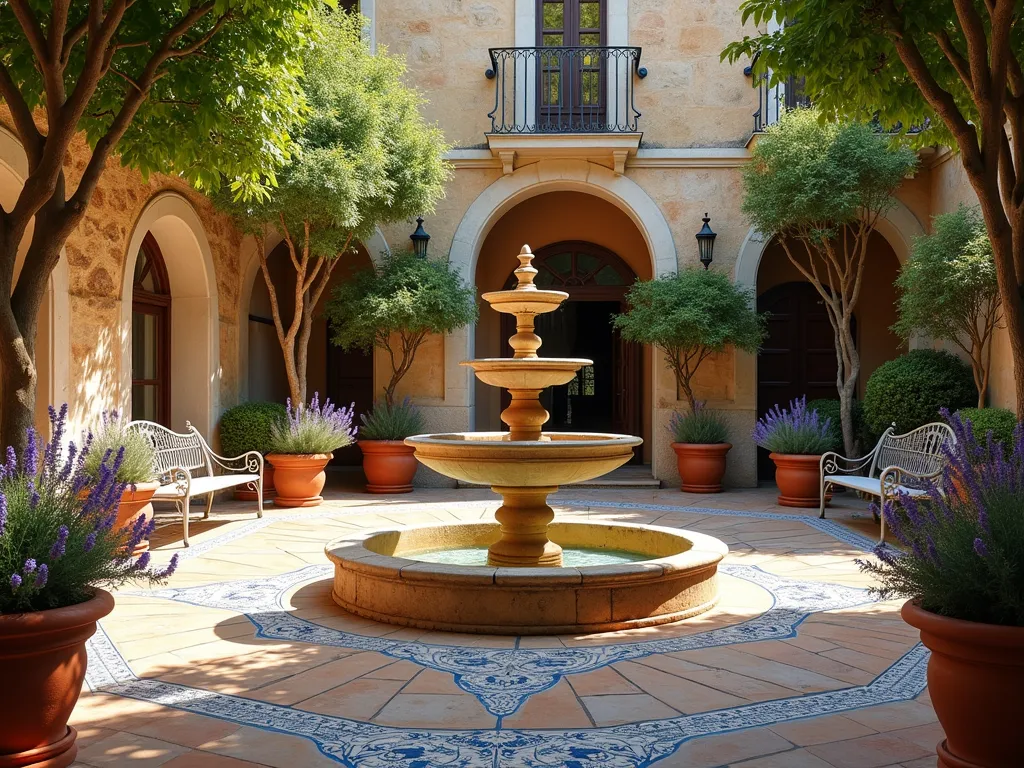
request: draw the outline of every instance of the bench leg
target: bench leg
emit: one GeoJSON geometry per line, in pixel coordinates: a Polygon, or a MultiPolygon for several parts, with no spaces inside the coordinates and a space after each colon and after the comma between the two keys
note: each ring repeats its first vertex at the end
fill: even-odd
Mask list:
{"type": "Polygon", "coordinates": [[[819,491],[819,513],[819,519],[825,519],[826,496],[825,491],[825,483],[823,477],[821,479],[819,491]]]}
{"type": "Polygon", "coordinates": [[[190,546],[189,541],[189,518],[190,498],[186,496],[183,501],[179,502],[179,507],[182,511],[183,535],[183,545],[186,547],[190,546]]]}
{"type": "Polygon", "coordinates": [[[257,515],[259,519],[263,517],[263,479],[262,472],[259,479],[257,482],[257,497],[258,511],[257,515]]]}
{"type": "Polygon", "coordinates": [[[207,503],[203,518],[204,519],[208,519],[213,505],[215,494],[216,493],[212,492],[207,496],[207,503]]]}

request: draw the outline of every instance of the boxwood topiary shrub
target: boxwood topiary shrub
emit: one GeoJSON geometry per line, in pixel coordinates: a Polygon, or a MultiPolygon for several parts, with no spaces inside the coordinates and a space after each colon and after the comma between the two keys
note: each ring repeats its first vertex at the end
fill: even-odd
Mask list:
{"type": "Polygon", "coordinates": [[[286,421],[286,409],[283,404],[268,402],[247,402],[229,409],[223,415],[220,422],[220,436],[221,452],[228,457],[238,456],[250,451],[256,451],[265,454],[270,450],[271,427],[273,423],[286,421]]]}
{"type": "Polygon", "coordinates": [[[944,407],[952,412],[973,406],[977,401],[977,392],[970,366],[953,354],[945,351],[923,349],[912,351],[878,367],[868,380],[864,400],[864,413],[868,426],[878,435],[895,422],[897,433],[904,433],[926,424],[940,419],[939,410],[944,407]]]}
{"type": "MultiPolygon", "coordinates": [[[[833,449],[842,453],[843,443],[839,399],[817,399],[808,402],[807,406],[809,410],[817,410],[822,419],[831,419],[830,431],[836,441],[833,449]]],[[[863,403],[859,400],[853,400],[854,437],[858,444],[859,452],[864,453],[871,449],[877,440],[874,434],[865,421],[863,403]]]]}
{"type": "Polygon", "coordinates": [[[990,430],[993,434],[993,439],[1012,451],[1013,443],[1013,433],[1018,423],[1018,419],[1013,411],[1002,408],[964,408],[958,411],[961,420],[970,422],[975,439],[982,445],[987,444],[987,435],[990,430]]]}

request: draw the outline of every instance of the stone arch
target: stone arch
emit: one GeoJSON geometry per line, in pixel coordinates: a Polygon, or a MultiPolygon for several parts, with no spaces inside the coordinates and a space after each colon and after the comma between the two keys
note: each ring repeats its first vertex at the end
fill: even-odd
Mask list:
{"type": "MultiPolygon", "coordinates": [[[[40,308],[36,345],[37,384],[36,427],[45,434],[48,429],[47,405],[60,405],[70,399],[70,322],[69,273],[66,255],[62,249],[60,259],[49,277],[47,293],[40,308]]],[[[0,200],[6,205],[12,205],[29,172],[27,155],[15,135],[0,124],[0,200]]],[[[15,267],[15,283],[32,234],[31,226],[23,241],[15,267]]],[[[77,424],[72,413],[72,426],[77,424]]]]}
{"type": "Polygon", "coordinates": [[[170,344],[171,428],[183,431],[187,419],[210,440],[219,415],[220,387],[218,288],[211,248],[200,218],[188,200],[178,193],[166,191],[155,195],[144,208],[135,225],[126,254],[121,293],[121,408],[130,413],[132,369],[132,299],[135,265],[144,238],[148,232],[155,238],[163,254],[171,289],[171,340],[170,344]]]}

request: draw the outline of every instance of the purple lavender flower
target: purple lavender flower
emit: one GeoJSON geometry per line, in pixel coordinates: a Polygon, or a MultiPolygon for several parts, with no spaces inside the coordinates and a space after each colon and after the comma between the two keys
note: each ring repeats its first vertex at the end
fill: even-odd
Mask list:
{"type": "Polygon", "coordinates": [[[141,554],[135,564],[133,569],[140,571],[145,570],[149,565],[151,559],[151,555],[149,551],[146,551],[141,554]]]}
{"type": "Polygon", "coordinates": [[[287,417],[283,425],[275,424],[272,428],[272,438],[275,450],[282,453],[301,454],[330,453],[338,448],[352,443],[357,431],[353,424],[354,412],[354,403],[348,408],[338,408],[327,398],[321,407],[318,393],[314,393],[308,407],[299,404],[294,406],[289,397],[286,402],[287,417]]]}
{"type": "Polygon", "coordinates": [[[6,497],[2,491],[0,491],[0,536],[3,536],[6,529],[7,520],[8,514],[7,501],[6,497]]]}
{"type": "Polygon", "coordinates": [[[25,562],[23,568],[23,572],[27,575],[33,573],[36,569],[37,565],[36,560],[32,558],[28,558],[25,562]]]}
{"type": "Polygon", "coordinates": [[[17,457],[15,452],[13,446],[7,446],[5,467],[8,474],[12,474],[17,468],[17,457]]]}
{"type": "Polygon", "coordinates": [[[36,589],[41,589],[46,585],[48,578],[48,565],[44,563],[45,564],[40,565],[35,580],[34,585],[36,589]]]}
{"type": "Polygon", "coordinates": [[[34,428],[30,427],[26,431],[27,440],[25,449],[23,453],[23,468],[25,473],[30,477],[35,477],[38,469],[38,436],[34,428]]]}
{"type": "Polygon", "coordinates": [[[158,573],[157,578],[162,580],[170,577],[177,569],[179,562],[179,554],[175,553],[172,557],[168,565],[163,571],[158,573]]]}
{"type": "Polygon", "coordinates": [[[50,560],[56,560],[65,555],[66,551],[66,545],[69,534],[69,530],[66,525],[62,525],[59,529],[57,538],[50,551],[50,560]]]}
{"type": "Polygon", "coordinates": [[[824,453],[832,446],[831,419],[827,418],[822,422],[817,410],[807,410],[806,397],[791,400],[788,409],[783,409],[777,404],[758,420],[752,432],[752,439],[759,446],[773,452],[810,455],[824,453]]]}
{"type": "Polygon", "coordinates": [[[984,541],[980,538],[975,538],[974,543],[974,550],[979,557],[986,558],[988,557],[989,553],[988,549],[984,541]]]}
{"type": "Polygon", "coordinates": [[[10,585],[12,590],[16,590],[22,586],[22,580],[21,576],[15,573],[11,575],[10,580],[10,585]]]}
{"type": "Polygon", "coordinates": [[[97,531],[94,531],[88,534],[83,544],[83,551],[87,553],[89,552],[94,548],[97,536],[97,531]]]}

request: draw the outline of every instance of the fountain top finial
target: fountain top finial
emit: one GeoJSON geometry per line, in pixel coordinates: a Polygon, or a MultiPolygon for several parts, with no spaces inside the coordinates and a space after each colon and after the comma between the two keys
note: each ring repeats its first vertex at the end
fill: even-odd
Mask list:
{"type": "Polygon", "coordinates": [[[537,268],[532,267],[531,263],[534,257],[528,244],[524,244],[517,258],[520,260],[520,266],[513,271],[518,280],[518,284],[515,290],[520,291],[537,291],[534,280],[538,272],[537,268]]]}

